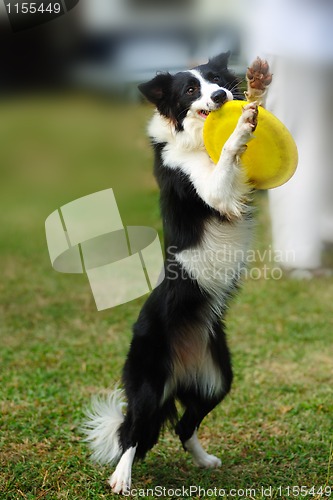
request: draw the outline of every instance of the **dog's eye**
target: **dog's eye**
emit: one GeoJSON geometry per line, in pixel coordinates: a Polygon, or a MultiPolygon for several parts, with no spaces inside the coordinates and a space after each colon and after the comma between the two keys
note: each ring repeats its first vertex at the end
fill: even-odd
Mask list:
{"type": "Polygon", "coordinates": [[[218,75],[214,75],[216,76],[213,76],[212,80],[214,80],[212,81],[217,83],[220,82],[220,77],[218,75]]]}
{"type": "Polygon", "coordinates": [[[193,87],[188,87],[186,91],[186,94],[191,95],[195,92],[195,88],[193,87]]]}

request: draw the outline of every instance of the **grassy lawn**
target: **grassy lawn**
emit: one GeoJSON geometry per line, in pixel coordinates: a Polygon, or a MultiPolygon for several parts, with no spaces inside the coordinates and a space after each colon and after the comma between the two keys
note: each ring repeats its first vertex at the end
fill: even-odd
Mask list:
{"type": "MultiPolygon", "coordinates": [[[[0,286],[0,499],[103,499],[111,496],[105,481],[111,470],[92,465],[79,431],[84,411],[92,395],[118,382],[131,335],[131,327],[145,298],[102,312],[97,312],[85,275],[57,274],[50,265],[44,234],[44,221],[51,212],[65,203],[102,189],[113,187],[125,225],[149,225],[161,230],[157,201],[158,194],[151,172],[152,158],[145,132],[145,124],[152,111],[148,106],[128,106],[86,96],[63,96],[54,97],[42,96],[0,102],[1,171],[0,252],[2,271],[0,286]]],[[[133,487],[138,488],[197,486],[224,489],[229,498],[297,498],[297,490],[287,490],[293,486],[320,487],[329,484],[333,487],[332,467],[329,471],[333,407],[333,279],[324,278],[306,282],[281,279],[265,279],[257,273],[248,280],[228,313],[229,340],[233,355],[235,380],[231,396],[204,421],[199,435],[208,450],[222,458],[223,468],[213,471],[196,470],[171,431],[166,430],[158,446],[149,453],[145,461],[134,466],[133,487]],[[261,486],[272,490],[262,494],[261,486]],[[256,492],[243,491],[255,487],[256,492]],[[239,491],[230,497],[232,489],[239,491]]],[[[270,245],[266,197],[258,194],[258,223],[255,247],[263,252],[270,245]]],[[[185,493],[180,495],[167,494],[165,498],[185,498],[185,493]]],[[[269,276],[276,264],[267,262],[269,276]]],[[[192,498],[206,498],[202,492],[193,494],[192,498]]],[[[299,498],[321,498],[310,494],[299,498]]]]}

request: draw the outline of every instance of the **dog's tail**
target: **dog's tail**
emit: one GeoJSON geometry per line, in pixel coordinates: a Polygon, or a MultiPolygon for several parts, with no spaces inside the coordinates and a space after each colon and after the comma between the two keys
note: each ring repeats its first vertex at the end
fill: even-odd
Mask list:
{"type": "Polygon", "coordinates": [[[86,436],[85,441],[88,442],[92,453],[91,457],[93,461],[102,464],[112,464],[117,462],[120,458],[123,452],[119,439],[119,429],[124,420],[123,408],[127,405],[125,404],[122,390],[117,389],[104,396],[100,396],[92,398],[92,404],[91,409],[86,412],[87,419],[82,427],[82,431],[86,436]]]}

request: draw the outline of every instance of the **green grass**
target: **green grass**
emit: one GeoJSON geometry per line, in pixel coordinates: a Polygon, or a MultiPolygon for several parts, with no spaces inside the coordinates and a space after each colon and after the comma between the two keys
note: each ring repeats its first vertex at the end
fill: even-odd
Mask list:
{"type": "MultiPolygon", "coordinates": [[[[98,499],[111,497],[105,482],[111,470],[92,465],[79,431],[84,409],[89,403],[91,395],[118,382],[131,335],[131,327],[145,298],[98,313],[85,276],[56,273],[50,265],[44,235],[44,221],[51,212],[63,204],[84,195],[110,187],[114,187],[124,224],[161,226],[157,204],[158,194],[151,172],[152,158],[145,132],[145,124],[152,111],[148,106],[135,107],[79,96],[28,97],[0,103],[1,170],[0,253],[2,272],[0,287],[1,300],[0,349],[0,499],[98,499]]],[[[233,390],[225,402],[207,417],[200,432],[201,439],[210,452],[222,457],[223,468],[213,471],[196,470],[171,431],[166,430],[160,441],[143,462],[135,465],[133,475],[134,488],[149,488],[159,485],[168,488],[196,485],[205,488],[241,489],[257,488],[255,498],[262,498],[259,488],[273,486],[272,498],[294,498],[284,490],[279,494],[278,487],[332,485],[332,472],[328,470],[332,434],[333,388],[332,307],[333,279],[324,279],[302,282],[284,279],[248,280],[228,313],[228,329],[235,374],[233,390]]],[[[256,249],[270,248],[266,196],[257,196],[258,220],[256,249]]],[[[234,498],[251,498],[238,493],[234,498]]]]}

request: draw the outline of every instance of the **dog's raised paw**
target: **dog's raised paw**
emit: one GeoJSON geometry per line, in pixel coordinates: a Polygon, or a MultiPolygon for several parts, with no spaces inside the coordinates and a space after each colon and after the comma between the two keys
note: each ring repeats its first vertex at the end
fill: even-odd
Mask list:
{"type": "Polygon", "coordinates": [[[269,70],[269,66],[266,60],[261,59],[258,57],[247,70],[246,77],[248,82],[248,86],[252,89],[260,90],[264,92],[267,87],[272,81],[272,75],[269,70]]]}

